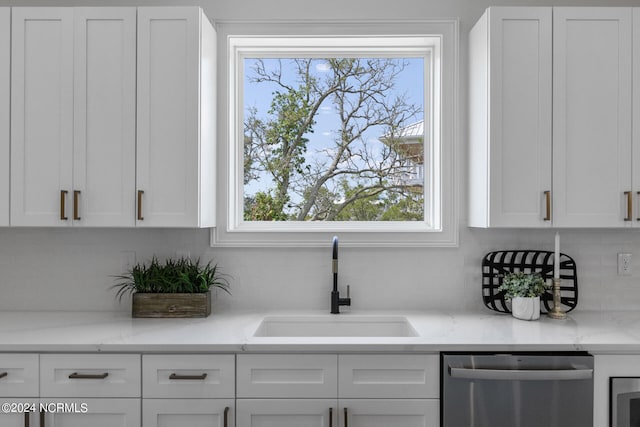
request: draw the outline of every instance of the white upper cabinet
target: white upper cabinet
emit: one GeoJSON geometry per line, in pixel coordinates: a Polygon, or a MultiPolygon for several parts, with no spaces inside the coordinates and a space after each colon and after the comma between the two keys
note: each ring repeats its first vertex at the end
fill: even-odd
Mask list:
{"type": "Polygon", "coordinates": [[[552,9],[540,7],[501,7],[488,9],[470,32],[470,138],[469,225],[475,227],[540,227],[550,225],[551,185],[552,27],[552,9]]]}
{"type": "Polygon", "coordinates": [[[9,199],[10,177],[10,152],[9,148],[10,144],[10,62],[10,8],[0,8],[0,226],[5,226],[9,225],[9,199]]]}
{"type": "Polygon", "coordinates": [[[143,7],[138,9],[137,156],[137,226],[160,227],[209,227],[215,225],[215,73],[216,38],[214,29],[199,7],[143,7]]]}
{"type": "Polygon", "coordinates": [[[74,161],[73,165],[74,193],[74,197],[78,199],[78,218],[74,222],[87,226],[134,226],[135,198],[135,142],[136,32],[136,8],[75,8],[74,127],[74,161]]]}
{"type": "Polygon", "coordinates": [[[26,226],[134,226],[135,152],[135,90],[136,8],[61,8],[13,8],[12,75],[11,188],[11,225],[26,226]]]}
{"type": "Polygon", "coordinates": [[[553,111],[553,147],[554,227],[620,227],[631,221],[632,188],[631,129],[632,59],[632,8],[554,8],[553,111]]]}
{"type": "MultiPolygon", "coordinates": [[[[640,153],[637,161],[632,159],[632,90],[639,85],[632,85],[632,8],[585,7],[521,8],[489,8],[470,33],[470,149],[469,225],[475,227],[623,227],[632,225],[634,200],[640,201],[640,153]],[[632,188],[632,170],[637,176],[632,188]]],[[[636,133],[640,132],[640,120],[636,120],[636,133]]],[[[635,61],[640,65],[640,54],[636,53],[635,61]]],[[[640,103],[640,92],[636,96],[640,103]]]]}
{"type": "Polygon", "coordinates": [[[633,62],[632,66],[633,70],[632,84],[633,88],[632,99],[632,109],[633,113],[632,122],[632,146],[633,166],[632,170],[633,178],[633,223],[636,227],[640,226],[640,8],[633,8],[632,12],[633,14],[633,55],[632,53],[633,62]]]}
{"type": "Polygon", "coordinates": [[[68,195],[72,191],[73,117],[73,8],[12,8],[12,24],[11,161],[11,225],[31,225],[54,226],[70,224],[68,208],[68,195]]]}

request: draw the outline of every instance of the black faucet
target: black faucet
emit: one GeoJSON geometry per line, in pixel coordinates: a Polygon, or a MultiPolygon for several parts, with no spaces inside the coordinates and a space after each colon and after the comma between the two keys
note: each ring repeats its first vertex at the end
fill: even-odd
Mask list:
{"type": "Polygon", "coordinates": [[[334,235],[332,242],[332,261],[333,283],[333,288],[331,294],[331,314],[340,314],[339,307],[343,305],[347,306],[351,306],[351,300],[349,296],[349,289],[347,286],[347,298],[341,298],[338,289],[338,237],[334,235]]]}

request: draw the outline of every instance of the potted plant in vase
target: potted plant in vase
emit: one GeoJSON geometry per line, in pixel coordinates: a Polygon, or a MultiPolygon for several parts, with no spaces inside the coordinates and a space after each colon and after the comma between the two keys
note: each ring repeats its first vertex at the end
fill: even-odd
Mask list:
{"type": "Polygon", "coordinates": [[[208,263],[202,264],[199,259],[194,261],[188,258],[168,259],[162,263],[154,256],[149,263],[138,263],[123,275],[116,276],[119,281],[113,287],[117,289],[117,297],[121,300],[126,294],[132,294],[132,317],[164,317],[173,318],[196,317],[207,317],[211,311],[211,288],[217,288],[230,293],[228,280],[219,272],[217,264],[208,263]]]}
{"type": "Polygon", "coordinates": [[[497,289],[505,292],[505,299],[511,300],[511,309],[513,317],[524,320],[537,320],[540,316],[540,295],[544,294],[548,287],[546,283],[538,273],[529,274],[522,272],[508,273],[503,279],[502,283],[497,289]]]}

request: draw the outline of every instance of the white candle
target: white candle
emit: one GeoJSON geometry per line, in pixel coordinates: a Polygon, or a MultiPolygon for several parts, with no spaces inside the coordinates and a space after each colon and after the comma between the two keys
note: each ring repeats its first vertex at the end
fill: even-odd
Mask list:
{"type": "Polygon", "coordinates": [[[555,280],[560,278],[560,239],[559,234],[560,233],[556,232],[555,237],[555,243],[554,264],[554,276],[555,280]]]}

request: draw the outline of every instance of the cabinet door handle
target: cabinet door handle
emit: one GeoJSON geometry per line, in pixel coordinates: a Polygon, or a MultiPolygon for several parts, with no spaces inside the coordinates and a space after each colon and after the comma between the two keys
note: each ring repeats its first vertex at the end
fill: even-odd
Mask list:
{"type": "Polygon", "coordinates": [[[108,377],[108,373],[107,372],[100,374],[78,374],[77,372],[73,372],[75,373],[70,374],[68,378],[71,379],[104,379],[108,377]]]}
{"type": "Polygon", "coordinates": [[[66,199],[68,192],[67,190],[61,190],[60,195],[60,220],[66,221],[68,218],[66,215],[66,209],[65,205],[66,199]]]}
{"type": "Polygon", "coordinates": [[[224,427],[228,427],[228,419],[229,407],[225,407],[224,409],[223,418],[223,423],[224,427]]]}
{"type": "Polygon", "coordinates": [[[81,218],[79,215],[79,197],[82,191],[76,190],[74,192],[74,198],[73,215],[73,219],[76,220],[81,220],[81,218]]]}
{"type": "Polygon", "coordinates": [[[200,375],[180,375],[173,373],[169,376],[169,379],[174,380],[205,380],[207,376],[207,372],[200,375]]]}
{"type": "Polygon", "coordinates": [[[549,191],[544,191],[545,198],[546,212],[545,217],[542,219],[545,221],[550,221],[551,219],[551,192],[549,191]]]}
{"type": "Polygon", "coordinates": [[[40,411],[40,427],[45,427],[45,415],[44,411],[40,411]]]}
{"type": "Polygon", "coordinates": [[[28,411],[24,413],[24,427],[30,427],[30,411],[29,413],[28,411]]]}
{"type": "Polygon", "coordinates": [[[5,377],[8,376],[8,372],[1,372],[0,375],[0,379],[5,377]]]}
{"type": "MultiPolygon", "coordinates": [[[[636,220],[639,221],[640,221],[640,217],[637,217],[636,220]]],[[[639,192],[638,190],[637,195],[640,195],[640,191],[639,192]]]]}
{"type": "Polygon", "coordinates": [[[329,427],[333,427],[333,409],[331,406],[329,409],[329,427]]]}
{"type": "Polygon", "coordinates": [[[344,427],[348,427],[348,408],[345,407],[344,410],[344,427]]]}
{"type": "Polygon", "coordinates": [[[141,221],[145,219],[144,218],[142,214],[142,199],[144,192],[143,190],[138,190],[137,195],[137,208],[138,206],[137,213],[137,219],[141,221]]]}
{"type": "Polygon", "coordinates": [[[632,192],[630,191],[625,191],[624,193],[627,197],[627,215],[624,219],[624,221],[632,221],[632,192]]]}

